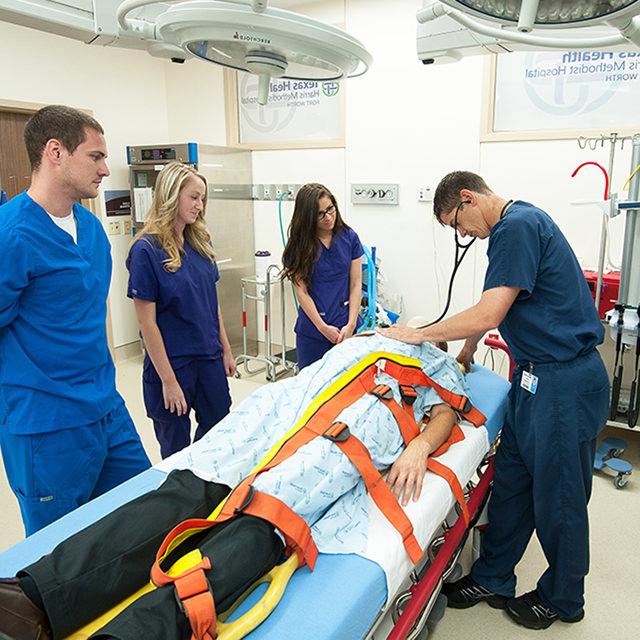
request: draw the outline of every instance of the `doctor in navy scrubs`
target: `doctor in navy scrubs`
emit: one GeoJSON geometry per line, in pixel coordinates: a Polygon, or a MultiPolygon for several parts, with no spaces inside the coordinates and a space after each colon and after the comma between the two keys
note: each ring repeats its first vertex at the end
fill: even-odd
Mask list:
{"type": "Polygon", "coordinates": [[[194,408],[197,425],[194,440],[198,440],[229,412],[231,401],[227,377],[236,374],[230,345],[226,335],[217,295],[216,283],[220,277],[205,220],[208,194],[206,178],[191,168],[174,161],[159,173],[150,210],[144,227],[135,239],[126,262],[129,273],[128,296],[133,299],[146,351],[143,368],[143,393],[147,415],[152,419],[163,459],[191,444],[190,411],[194,408]]]}
{"type": "Polygon", "coordinates": [[[576,623],[584,618],[584,580],[589,568],[589,535],[587,506],[591,492],[596,439],[606,422],[609,400],[609,378],[596,346],[603,341],[603,329],[581,269],[569,243],[550,216],[530,203],[508,200],[491,191],[482,178],[472,172],[456,171],[442,179],[434,195],[434,213],[439,222],[465,237],[488,239],[488,264],[482,296],[475,306],[422,330],[398,326],[381,330],[384,335],[414,344],[435,340],[467,340],[457,359],[468,367],[484,332],[498,326],[518,366],[513,374],[508,408],[495,461],[495,480],[488,507],[489,526],[484,536],[480,558],[474,564],[469,575],[442,587],[451,608],[468,608],[484,600],[493,608],[504,609],[515,622],[530,629],[545,629],[557,621],[576,623]],[[548,564],[535,589],[516,597],[516,568],[535,530],[548,564]]]}
{"type": "Polygon", "coordinates": [[[96,198],[101,181],[109,175],[106,144],[101,125],[91,117],[70,107],[51,105],[36,112],[25,127],[25,143],[33,171],[29,189],[0,208],[0,446],[9,483],[19,502],[27,536],[151,466],[122,398],[116,390],[114,365],[107,345],[106,322],[107,302],[112,266],[109,242],[99,219],[77,202],[83,198],[96,198]]]}
{"type": "Polygon", "coordinates": [[[299,303],[299,313],[295,327],[298,364],[300,370],[318,360],[334,345],[352,336],[361,322],[358,315],[361,302],[362,272],[361,260],[363,249],[357,234],[342,221],[335,197],[327,188],[320,184],[312,183],[302,186],[297,195],[287,243],[283,255],[284,273],[293,283],[299,303]]]}

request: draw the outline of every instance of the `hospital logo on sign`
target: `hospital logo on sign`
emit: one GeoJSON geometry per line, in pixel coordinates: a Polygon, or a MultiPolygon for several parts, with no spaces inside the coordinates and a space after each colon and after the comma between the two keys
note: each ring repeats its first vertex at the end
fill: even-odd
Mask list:
{"type": "Polygon", "coordinates": [[[340,86],[337,81],[327,81],[322,83],[322,90],[324,95],[328,97],[332,97],[336,95],[339,91],[340,86]]]}

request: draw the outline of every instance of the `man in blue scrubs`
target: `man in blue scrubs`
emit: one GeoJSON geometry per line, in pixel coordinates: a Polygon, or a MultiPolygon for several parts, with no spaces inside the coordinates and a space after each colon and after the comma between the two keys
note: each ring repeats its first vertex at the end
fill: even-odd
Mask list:
{"type": "Polygon", "coordinates": [[[559,228],[545,212],[524,201],[507,201],[490,190],[480,175],[459,171],[447,175],[438,186],[434,199],[434,213],[441,224],[450,226],[463,237],[489,238],[487,269],[482,297],[476,305],[442,322],[423,329],[391,328],[382,333],[406,342],[467,339],[458,360],[468,366],[483,334],[498,326],[518,366],[513,376],[509,407],[495,461],[495,481],[488,512],[489,522],[480,556],[469,575],[442,588],[452,608],[467,608],[485,599],[491,607],[504,609],[515,622],[531,629],[545,629],[555,621],[578,622],[584,617],[584,578],[588,572],[589,554],[587,505],[591,491],[596,438],[606,421],[609,398],[609,379],[596,347],[603,339],[603,329],[575,255],[559,228]],[[535,529],[549,566],[533,591],[515,598],[515,566],[520,560],[535,529]]]}
{"type": "Polygon", "coordinates": [[[102,179],[110,174],[106,164],[107,151],[102,128],[92,117],[67,107],[49,106],[35,113],[25,127],[25,142],[32,167],[31,187],[0,208],[0,444],[8,480],[19,502],[27,536],[86,502],[148,468],[150,463],[122,399],[115,389],[115,371],[106,340],[106,303],[111,274],[110,246],[100,221],[77,200],[96,197],[102,179]]]}

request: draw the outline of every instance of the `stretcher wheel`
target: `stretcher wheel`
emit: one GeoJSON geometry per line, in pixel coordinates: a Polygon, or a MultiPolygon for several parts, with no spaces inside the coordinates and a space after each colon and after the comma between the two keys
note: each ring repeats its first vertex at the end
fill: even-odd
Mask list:
{"type": "Polygon", "coordinates": [[[622,474],[624,475],[619,475],[614,478],[613,483],[614,481],[614,486],[618,489],[622,489],[627,483],[629,478],[629,474],[622,474]]]}

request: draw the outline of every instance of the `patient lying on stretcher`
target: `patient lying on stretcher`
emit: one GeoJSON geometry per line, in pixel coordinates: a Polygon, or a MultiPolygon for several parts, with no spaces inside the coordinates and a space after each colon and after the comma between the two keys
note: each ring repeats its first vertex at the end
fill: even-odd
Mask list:
{"type": "MultiPolygon", "coordinates": [[[[466,398],[464,379],[454,360],[431,345],[411,346],[376,335],[345,341],[296,377],[260,388],[205,437],[176,458],[175,465],[183,470],[172,472],[160,488],[133,501],[63,542],[49,555],[20,572],[17,580],[0,581],[0,640],[64,638],[146,585],[159,548],[170,529],[189,518],[207,518],[222,501],[229,497],[215,525],[190,537],[162,559],[158,574],[195,548],[212,566],[205,569],[217,612],[224,612],[256,580],[293,552],[311,568],[318,550],[328,552],[359,552],[367,536],[366,488],[375,492],[374,500],[397,530],[406,525],[398,506],[389,503],[393,493],[404,503],[419,496],[428,460],[450,437],[461,412],[468,418],[478,420],[466,398]],[[285,442],[276,465],[258,474],[251,475],[264,459],[274,464],[272,448],[285,442]],[[259,505],[273,497],[287,515],[284,522],[259,505]],[[385,483],[363,482],[363,474],[390,469],[385,483]],[[365,447],[364,462],[357,462],[349,448],[365,447]],[[293,526],[311,532],[308,540],[293,533],[293,526]],[[418,425],[425,415],[431,419],[421,434],[418,425]],[[289,446],[290,455],[281,454],[289,446]]],[[[91,637],[120,639],[214,637],[203,628],[199,636],[189,619],[189,598],[180,602],[172,583],[146,592],[91,637]]],[[[405,543],[409,555],[417,552],[405,543]]]]}

